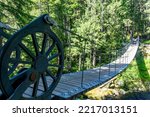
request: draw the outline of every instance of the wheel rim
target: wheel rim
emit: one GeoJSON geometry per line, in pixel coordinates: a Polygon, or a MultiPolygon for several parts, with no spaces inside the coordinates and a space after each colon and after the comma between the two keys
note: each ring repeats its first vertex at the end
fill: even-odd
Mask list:
{"type": "MultiPolygon", "coordinates": [[[[18,64],[18,63],[14,60],[19,59],[20,55],[19,47],[16,47],[15,50],[15,55],[13,61],[12,59],[13,63],[13,65],[12,65],[10,69],[9,67],[9,71],[8,74],[9,74],[13,73],[11,72],[15,70],[18,64]]],[[[1,28],[0,30],[0,34],[3,38],[3,41],[4,45],[3,43],[2,47],[0,51],[3,51],[3,47],[7,41],[11,36],[12,35],[5,33],[1,28]]]]}

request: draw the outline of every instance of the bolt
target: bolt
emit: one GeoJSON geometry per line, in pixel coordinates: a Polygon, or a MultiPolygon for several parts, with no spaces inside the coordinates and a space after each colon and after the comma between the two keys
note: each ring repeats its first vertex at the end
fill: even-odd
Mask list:
{"type": "Polygon", "coordinates": [[[49,24],[51,24],[51,20],[49,16],[50,15],[45,15],[44,17],[44,21],[49,24]]]}
{"type": "Polygon", "coordinates": [[[51,26],[56,25],[56,22],[53,20],[52,19],[49,15],[45,15],[44,17],[44,21],[51,26]]]}

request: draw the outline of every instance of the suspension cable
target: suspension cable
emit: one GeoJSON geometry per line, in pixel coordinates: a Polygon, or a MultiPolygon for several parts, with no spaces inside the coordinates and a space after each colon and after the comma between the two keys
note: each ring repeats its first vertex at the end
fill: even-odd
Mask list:
{"type": "Polygon", "coordinates": [[[87,40],[89,39],[81,36],[82,35],[77,34],[74,32],[65,28],[62,26],[57,24],[57,22],[52,19],[49,15],[46,15],[44,18],[47,23],[51,25],[49,26],[54,26],[68,32],[79,37],[80,38],[85,39],[83,40],[87,40]]]}

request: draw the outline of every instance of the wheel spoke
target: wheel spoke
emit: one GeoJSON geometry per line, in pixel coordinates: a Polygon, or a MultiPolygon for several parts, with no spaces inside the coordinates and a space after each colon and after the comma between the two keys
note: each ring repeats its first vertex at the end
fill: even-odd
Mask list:
{"type": "Polygon", "coordinates": [[[48,37],[48,35],[46,34],[44,34],[44,38],[43,39],[41,52],[43,54],[45,52],[46,44],[48,37]]]}
{"type": "Polygon", "coordinates": [[[21,79],[25,79],[25,74],[30,70],[28,69],[25,70],[20,73],[19,73],[15,76],[10,79],[10,83],[12,84],[18,80],[21,79]]]}
{"type": "Polygon", "coordinates": [[[16,63],[20,64],[18,63],[27,64],[33,64],[33,62],[28,61],[18,60],[14,58],[11,58],[10,61],[10,63],[16,63]]]}
{"type": "Polygon", "coordinates": [[[48,89],[48,86],[45,75],[43,74],[41,75],[43,84],[45,91],[49,90],[48,89]]]}
{"type": "Polygon", "coordinates": [[[48,64],[48,66],[56,67],[60,68],[58,67],[61,67],[61,65],[53,64],[48,64]]]}
{"type": "Polygon", "coordinates": [[[48,60],[49,61],[50,61],[55,58],[56,58],[62,54],[60,53],[56,53],[58,54],[55,54],[49,57],[48,60]]]}
{"type": "Polygon", "coordinates": [[[28,54],[34,61],[34,55],[32,53],[24,44],[20,43],[19,45],[22,49],[22,51],[23,49],[25,53],[28,54]]]}
{"type": "Polygon", "coordinates": [[[31,34],[32,39],[35,50],[36,54],[37,57],[39,53],[38,41],[37,43],[37,41],[36,34],[34,33],[35,34],[31,34]]]}
{"type": "Polygon", "coordinates": [[[47,68],[46,72],[55,82],[56,78],[51,72],[51,70],[50,72],[47,68]]]}
{"type": "Polygon", "coordinates": [[[33,88],[32,97],[36,97],[37,95],[38,88],[39,84],[39,79],[40,81],[39,77],[38,79],[35,83],[33,88]]]}
{"type": "Polygon", "coordinates": [[[19,60],[16,62],[24,64],[31,64],[32,66],[33,62],[28,61],[23,61],[19,60]]]}
{"type": "Polygon", "coordinates": [[[48,50],[47,49],[46,55],[48,56],[50,53],[54,48],[56,43],[54,41],[48,50]]]}
{"type": "Polygon", "coordinates": [[[10,58],[9,62],[12,63],[16,63],[18,60],[14,58],[10,58]]]}

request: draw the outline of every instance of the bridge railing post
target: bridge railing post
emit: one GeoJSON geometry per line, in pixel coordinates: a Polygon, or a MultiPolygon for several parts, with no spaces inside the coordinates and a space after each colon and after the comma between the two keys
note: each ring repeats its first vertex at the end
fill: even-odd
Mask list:
{"type": "Polygon", "coordinates": [[[112,54],[112,59],[113,65],[112,63],[113,69],[113,73],[115,73],[115,66],[116,54],[115,56],[116,52],[114,48],[112,54]]]}
{"type": "Polygon", "coordinates": [[[122,69],[122,49],[121,48],[119,53],[120,55],[120,66],[122,69]]]}
{"type": "Polygon", "coordinates": [[[118,52],[119,51],[115,50],[115,75],[116,73],[116,71],[117,67],[116,69],[117,65],[116,64],[117,64],[117,60],[118,56],[117,58],[118,52]]]}
{"type": "Polygon", "coordinates": [[[85,57],[84,59],[85,55],[83,53],[81,61],[82,63],[82,72],[81,83],[81,87],[84,88],[83,83],[84,85],[84,67],[85,57]]]}
{"type": "Polygon", "coordinates": [[[123,48],[122,51],[121,55],[122,53],[122,68],[124,65],[124,54],[125,48],[123,48]]]}
{"type": "Polygon", "coordinates": [[[125,51],[124,58],[124,63],[126,66],[126,53],[125,51]]]}
{"type": "MultiPolygon", "coordinates": [[[[118,63],[121,64],[120,52],[120,48],[118,51],[118,60],[119,58],[118,63]]],[[[120,66],[120,65],[119,64],[119,66],[120,66]]]]}
{"type": "Polygon", "coordinates": [[[99,61],[99,80],[98,78],[99,82],[101,78],[101,61],[102,57],[101,59],[102,54],[101,56],[101,51],[100,49],[99,61]]]}
{"type": "Polygon", "coordinates": [[[109,51],[109,59],[108,57],[109,61],[109,72],[108,73],[110,77],[111,68],[110,70],[111,58],[111,51],[109,51]]]}
{"type": "Polygon", "coordinates": [[[123,48],[122,51],[122,68],[124,64],[124,54],[125,48],[123,48]]]}
{"type": "Polygon", "coordinates": [[[81,58],[82,64],[82,72],[81,83],[81,87],[84,88],[84,77],[85,63],[85,59],[86,55],[85,57],[86,53],[86,49],[87,39],[84,39],[84,43],[82,53],[83,53],[82,56],[82,60],[81,58]]]}

